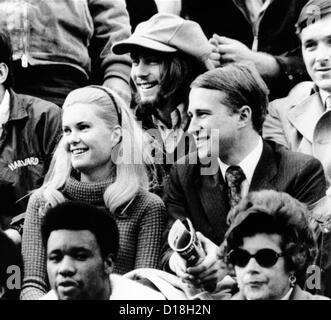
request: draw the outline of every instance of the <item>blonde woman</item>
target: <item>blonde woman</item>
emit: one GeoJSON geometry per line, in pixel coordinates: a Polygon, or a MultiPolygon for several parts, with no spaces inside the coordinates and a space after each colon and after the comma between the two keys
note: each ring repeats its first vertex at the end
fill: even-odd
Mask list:
{"type": "Polygon", "coordinates": [[[41,188],[34,192],[29,202],[23,232],[22,251],[24,263],[24,274],[21,299],[37,299],[49,290],[46,272],[46,257],[45,248],[41,240],[40,227],[42,217],[48,207],[69,200],[85,201],[105,209],[114,217],[118,225],[120,234],[120,247],[114,271],[123,274],[136,268],[144,267],[159,268],[161,237],[165,224],[165,209],[162,200],[157,196],[147,191],[149,187],[149,176],[145,165],[153,162],[144,139],[145,135],[137,124],[133,116],[120,97],[110,90],[97,86],[90,86],[72,91],[67,97],[64,103],[62,121],[63,135],[54,154],[49,171],[41,188]]]}

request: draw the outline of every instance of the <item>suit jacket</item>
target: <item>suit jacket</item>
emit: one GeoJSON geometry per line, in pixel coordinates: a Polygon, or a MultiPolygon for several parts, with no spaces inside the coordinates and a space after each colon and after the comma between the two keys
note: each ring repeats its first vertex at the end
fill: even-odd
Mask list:
{"type": "MultiPolygon", "coordinates": [[[[330,299],[324,296],[318,295],[314,295],[308,292],[303,290],[297,285],[296,285],[293,290],[289,298],[289,300],[330,300],[330,299]]],[[[232,300],[245,300],[245,299],[239,291],[238,293],[234,295],[231,299],[232,300]]]]}
{"type": "MultiPolygon", "coordinates": [[[[166,187],[165,202],[170,219],[168,226],[164,235],[162,264],[165,269],[171,253],[167,244],[167,234],[174,220],[182,215],[190,218],[195,228],[218,245],[223,241],[225,233],[228,227],[226,220],[229,209],[226,189],[227,187],[219,170],[215,175],[200,175],[201,164],[188,164],[196,155],[191,154],[186,157],[186,164],[177,164],[173,166],[168,183],[166,187]]],[[[308,155],[288,151],[283,147],[270,141],[264,141],[262,154],[253,175],[249,191],[255,191],[265,189],[271,189],[286,192],[298,200],[309,204],[315,202],[325,194],[326,184],[323,170],[320,161],[308,155]]]]}
{"type": "Polygon", "coordinates": [[[285,146],[290,150],[301,152],[312,155],[321,161],[329,184],[331,181],[331,110],[326,111],[321,101],[320,95],[314,88],[312,82],[306,82],[300,84],[293,89],[288,97],[276,100],[271,103],[268,108],[268,114],[265,121],[263,129],[263,137],[274,141],[285,146]]]}

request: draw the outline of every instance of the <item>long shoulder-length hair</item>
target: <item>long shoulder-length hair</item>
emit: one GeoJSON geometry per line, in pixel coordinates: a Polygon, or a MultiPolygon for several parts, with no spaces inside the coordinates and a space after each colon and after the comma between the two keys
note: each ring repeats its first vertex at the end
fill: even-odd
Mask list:
{"type": "MultiPolygon", "coordinates": [[[[160,81],[161,88],[160,93],[161,98],[165,101],[171,98],[174,105],[177,105],[183,102],[186,106],[188,102],[188,97],[190,89],[190,85],[197,76],[213,68],[212,63],[208,60],[204,62],[198,60],[182,52],[179,51],[174,53],[156,53],[162,58],[163,70],[160,81]]],[[[131,78],[130,82],[133,95],[133,106],[140,103],[140,96],[131,78]]]]}
{"type": "MultiPolygon", "coordinates": [[[[146,166],[153,163],[153,159],[147,141],[148,137],[139,126],[130,110],[122,99],[113,91],[107,88],[96,86],[89,86],[72,91],[67,97],[63,106],[63,110],[65,110],[73,105],[80,103],[91,105],[97,116],[104,120],[108,128],[111,129],[116,125],[120,125],[122,130],[122,137],[117,146],[113,149],[111,163],[115,171],[113,183],[109,184],[104,193],[104,200],[105,204],[110,211],[114,213],[117,208],[133,199],[140,188],[149,189],[149,177],[146,166]]],[[[59,190],[62,188],[72,172],[72,167],[69,153],[65,147],[64,139],[62,137],[55,151],[48,171],[45,177],[43,184],[40,189],[48,205],[53,206],[64,201],[64,196],[59,190]]]]}

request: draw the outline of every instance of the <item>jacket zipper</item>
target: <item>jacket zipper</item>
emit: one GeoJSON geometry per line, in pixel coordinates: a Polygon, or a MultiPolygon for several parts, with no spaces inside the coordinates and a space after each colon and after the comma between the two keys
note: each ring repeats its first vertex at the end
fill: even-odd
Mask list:
{"type": "Polygon", "coordinates": [[[236,1],[233,0],[234,3],[236,7],[240,10],[244,17],[250,25],[252,29],[253,38],[253,42],[251,48],[251,50],[255,52],[258,51],[259,39],[258,40],[259,28],[260,24],[266,12],[270,6],[272,2],[272,1],[270,2],[268,6],[259,17],[256,24],[255,23],[255,27],[247,16],[245,10],[244,12],[243,8],[237,5],[236,1]]]}

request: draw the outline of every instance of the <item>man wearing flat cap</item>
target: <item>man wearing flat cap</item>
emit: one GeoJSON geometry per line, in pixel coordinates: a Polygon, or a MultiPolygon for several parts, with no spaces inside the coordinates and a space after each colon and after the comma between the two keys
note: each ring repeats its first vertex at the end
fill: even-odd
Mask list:
{"type": "Polygon", "coordinates": [[[213,66],[209,58],[212,48],[199,25],[192,21],[186,20],[172,14],[158,13],[146,21],[139,24],[136,28],[132,36],[113,45],[112,49],[115,54],[121,54],[130,53],[132,61],[131,77],[135,87],[136,113],[138,121],[142,121],[142,126],[161,143],[166,158],[162,158],[162,163],[166,164],[164,168],[167,172],[173,162],[188,153],[189,149],[194,147],[194,140],[186,137],[186,132],[189,125],[189,119],[186,112],[188,101],[189,85],[195,77],[213,66]]]}
{"type": "MultiPolygon", "coordinates": [[[[292,89],[288,97],[274,101],[269,105],[268,112],[263,129],[263,136],[285,146],[291,150],[301,152],[312,155],[320,160],[324,168],[328,187],[331,185],[331,40],[331,0],[310,0],[302,10],[296,25],[298,35],[301,41],[303,59],[308,73],[313,81],[300,83],[292,89]]],[[[320,260],[324,270],[331,267],[331,261],[327,262],[331,247],[327,232],[321,241],[323,247],[320,260]],[[327,244],[330,248],[325,248],[327,244]]],[[[326,278],[322,278],[322,286],[331,282],[331,276],[326,278]]],[[[330,289],[324,288],[322,293],[331,297],[331,284],[330,289]]]]}

